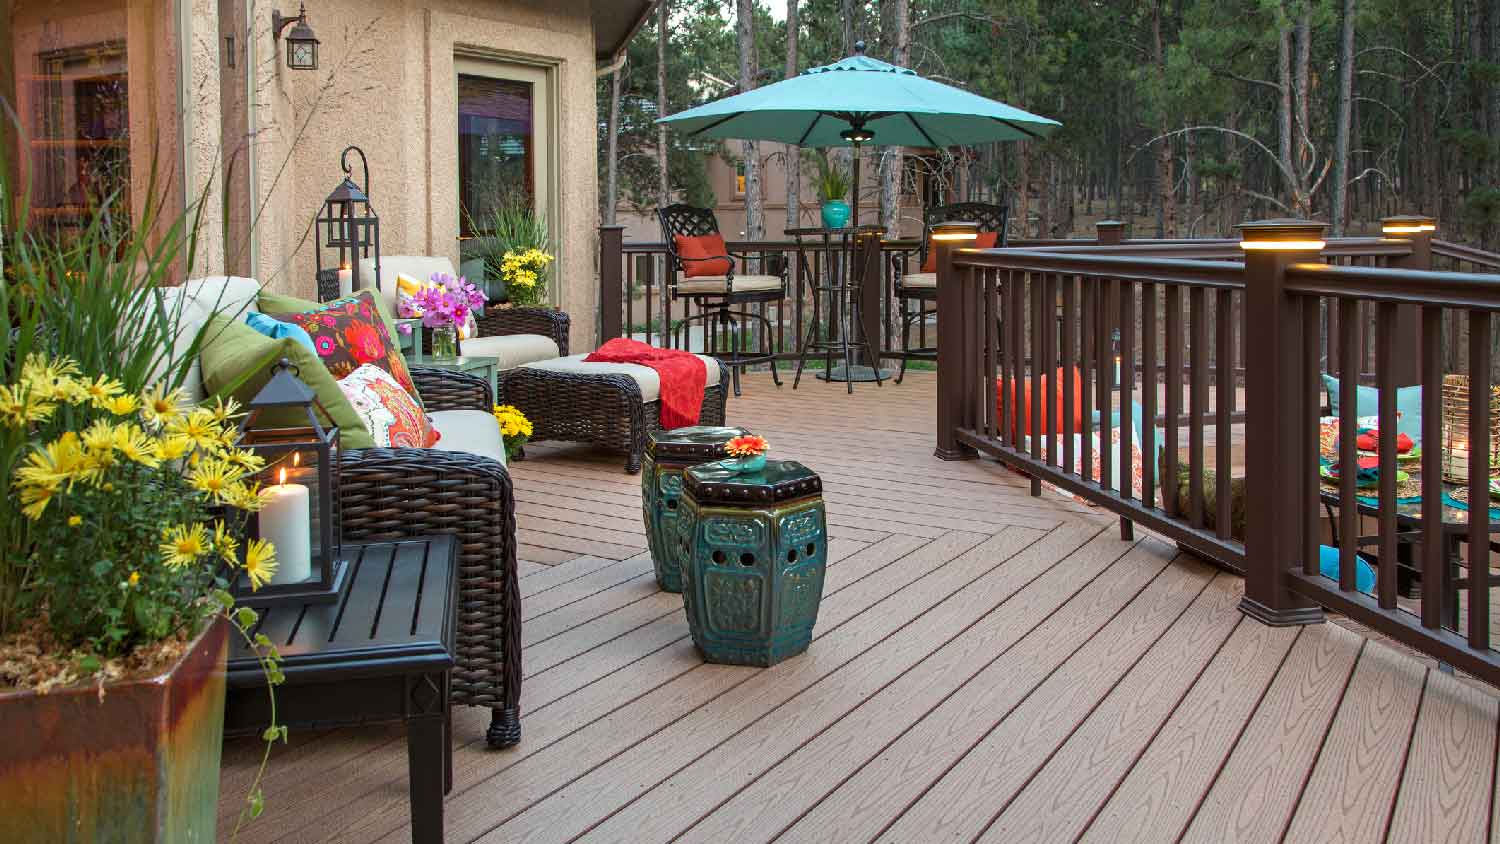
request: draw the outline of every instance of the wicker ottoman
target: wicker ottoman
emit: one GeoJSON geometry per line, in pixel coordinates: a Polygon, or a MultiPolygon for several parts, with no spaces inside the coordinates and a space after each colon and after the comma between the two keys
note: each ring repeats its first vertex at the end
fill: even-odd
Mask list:
{"type": "MultiPolygon", "coordinates": [[[[648,433],[660,430],[659,382],[653,369],[633,364],[585,363],[581,354],[533,363],[498,373],[497,403],[517,406],[533,423],[532,442],[548,440],[591,443],[602,449],[626,454],[625,472],[639,473],[648,433]]],[[[707,383],[699,422],[703,426],[724,425],[728,376],[718,359],[700,355],[707,368],[707,383]]]]}

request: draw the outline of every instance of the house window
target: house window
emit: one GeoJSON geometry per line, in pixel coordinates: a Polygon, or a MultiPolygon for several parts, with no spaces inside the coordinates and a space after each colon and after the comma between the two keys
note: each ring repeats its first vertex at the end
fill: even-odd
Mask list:
{"type": "Polygon", "coordinates": [[[736,164],[735,179],[735,195],[742,198],[746,192],[746,183],[745,164],[743,162],[736,164]]]}
{"type": "Polygon", "coordinates": [[[89,13],[58,12],[56,5],[25,2],[13,6],[13,26],[6,45],[11,64],[0,73],[0,94],[13,102],[21,129],[5,152],[11,163],[12,191],[30,191],[31,218],[44,230],[62,234],[81,229],[102,207],[116,223],[129,224],[132,208],[131,124],[137,107],[147,112],[143,101],[152,83],[133,84],[128,73],[126,3],[99,3],[89,13]]]}
{"type": "Polygon", "coordinates": [[[487,222],[495,210],[506,202],[522,198],[527,205],[536,206],[536,92],[534,82],[461,73],[458,77],[458,114],[459,186],[461,209],[460,231],[466,235],[485,232],[491,228],[487,222]]]}

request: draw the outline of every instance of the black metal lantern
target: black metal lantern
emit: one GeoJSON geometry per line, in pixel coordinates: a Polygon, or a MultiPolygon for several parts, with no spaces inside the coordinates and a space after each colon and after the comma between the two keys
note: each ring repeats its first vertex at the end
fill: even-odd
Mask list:
{"type": "Polygon", "coordinates": [[[328,197],[315,221],[315,250],[319,296],[325,302],[342,294],[344,277],[349,278],[348,290],[354,292],[364,288],[360,273],[360,260],[375,255],[373,284],[378,288],[381,282],[380,261],[379,219],[368,198],[369,176],[368,164],[364,154],[358,147],[348,146],[341,155],[340,164],[345,177],[328,197]],[[354,183],[348,157],[350,152],[357,153],[363,166],[364,185],[354,183]],[[325,258],[324,249],[331,253],[325,258]]]}
{"type": "Polygon", "coordinates": [[[248,518],[247,537],[274,543],[279,567],[271,582],[254,591],[241,571],[232,589],[240,605],[266,606],[284,603],[332,602],[337,598],[348,566],[342,552],[339,489],[338,427],[323,421],[330,418],[310,387],[299,379],[297,368],[284,358],[275,366],[270,379],[249,404],[237,445],[262,457],[266,466],[256,477],[262,488],[262,509],[248,518]]]}
{"type": "Polygon", "coordinates": [[[294,17],[283,17],[279,11],[273,11],[272,30],[273,40],[280,38],[283,30],[288,26],[293,26],[291,32],[286,35],[286,62],[288,68],[302,70],[316,70],[318,65],[318,48],[319,42],[308,23],[304,5],[299,4],[299,14],[294,17]]]}

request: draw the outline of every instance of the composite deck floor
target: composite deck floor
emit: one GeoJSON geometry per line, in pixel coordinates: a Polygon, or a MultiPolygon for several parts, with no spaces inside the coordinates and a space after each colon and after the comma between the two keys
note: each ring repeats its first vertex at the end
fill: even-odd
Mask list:
{"type": "MultiPolygon", "coordinates": [[[[1032,499],[1026,481],[991,462],[943,463],[932,458],[934,380],[916,372],[902,386],[859,385],[854,396],[814,380],[795,392],[755,375],[729,407],[730,419],[770,438],[776,457],[801,460],[823,474],[829,521],[830,563],[815,640],[807,653],[768,670],[704,664],[692,648],[679,597],[656,590],[640,521],[638,480],[615,458],[568,446],[535,445],[515,468],[524,606],[523,742],[507,752],[483,748],[484,711],[455,710],[455,782],[446,804],[447,840],[458,842],[668,841],[757,842],[1114,841],[1481,841],[1496,834],[1497,697],[1338,625],[1270,629],[1240,615],[1241,580],[1182,555],[1153,535],[1122,542],[1114,520],[1052,493],[1032,499]]],[[[405,741],[399,728],[295,732],[271,759],[264,816],[245,827],[240,841],[409,842],[405,741]]],[[[220,831],[227,835],[258,760],[259,745],[239,740],[226,746],[220,831]]]]}

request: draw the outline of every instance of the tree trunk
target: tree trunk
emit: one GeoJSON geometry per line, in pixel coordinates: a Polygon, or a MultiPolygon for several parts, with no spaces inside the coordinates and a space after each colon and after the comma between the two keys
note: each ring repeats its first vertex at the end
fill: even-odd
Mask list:
{"type": "Polygon", "coordinates": [[[1293,121],[1292,44],[1292,30],[1288,28],[1280,30],[1278,40],[1278,143],[1278,157],[1288,198],[1288,207],[1296,208],[1296,185],[1292,175],[1295,171],[1295,163],[1293,159],[1293,121]]]}
{"type": "Polygon", "coordinates": [[[842,12],[842,57],[853,55],[856,38],[856,15],[857,7],[854,0],[841,0],[842,12]]]}
{"type": "Polygon", "coordinates": [[[1343,0],[1340,43],[1339,89],[1337,103],[1335,137],[1333,153],[1331,219],[1333,236],[1337,237],[1345,235],[1349,215],[1348,200],[1349,163],[1353,94],[1354,64],[1355,60],[1354,39],[1356,0],[1343,0]]]}
{"type": "MultiPolygon", "coordinates": [[[[657,56],[656,81],[657,85],[657,117],[668,116],[666,57],[669,33],[668,24],[670,0],[660,0],[658,9],[657,56]]],[[[671,190],[669,176],[667,136],[667,126],[658,122],[657,129],[658,207],[663,209],[671,203],[671,190]]]]}
{"type": "MultiPolygon", "coordinates": [[[[1176,237],[1177,221],[1177,212],[1175,190],[1174,162],[1170,140],[1166,139],[1157,144],[1157,171],[1156,176],[1160,218],[1160,237],[1176,237]]],[[[1161,92],[1166,90],[1166,53],[1163,31],[1163,0],[1158,0],[1153,6],[1152,26],[1153,30],[1153,61],[1161,92]]],[[[1159,132],[1164,135],[1170,131],[1168,111],[1163,102],[1157,105],[1160,115],[1159,132]]]]}
{"type": "Polygon", "coordinates": [[[1016,144],[1019,148],[1019,161],[1018,186],[1015,210],[1015,218],[1018,223],[1018,231],[1021,238],[1030,238],[1029,221],[1029,202],[1032,152],[1030,142],[1022,141],[1016,144]]]}
{"type": "MultiPolygon", "coordinates": [[[[800,224],[801,147],[789,145],[786,147],[785,170],[786,192],[786,229],[797,228],[800,224]]],[[[798,0],[787,0],[787,46],[785,72],[785,78],[793,78],[799,73],[799,63],[798,54],[800,31],[798,0]]]]}
{"type": "MultiPolygon", "coordinates": [[[[745,236],[748,241],[764,241],[763,197],[759,143],[752,141],[743,141],[745,175],[746,227],[745,236]]],[[[756,87],[757,67],[754,26],[754,0],[737,0],[737,31],[739,47],[740,92],[748,91],[756,87]]]]}
{"type": "MultiPolygon", "coordinates": [[[[880,189],[881,225],[894,236],[899,225],[900,181],[905,153],[901,147],[887,147],[882,152],[880,163],[880,189]]],[[[893,32],[884,34],[893,45],[891,61],[902,68],[909,64],[910,42],[909,13],[909,0],[882,0],[882,11],[886,11],[886,4],[889,3],[889,22],[893,32]]]]}
{"type": "Polygon", "coordinates": [[[618,192],[618,147],[620,124],[620,110],[622,79],[624,64],[614,70],[611,76],[611,95],[608,122],[606,165],[606,183],[603,208],[601,216],[604,225],[615,225],[617,216],[618,192]]]}

